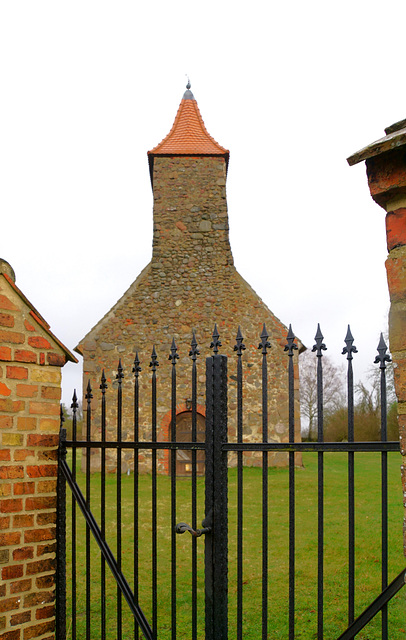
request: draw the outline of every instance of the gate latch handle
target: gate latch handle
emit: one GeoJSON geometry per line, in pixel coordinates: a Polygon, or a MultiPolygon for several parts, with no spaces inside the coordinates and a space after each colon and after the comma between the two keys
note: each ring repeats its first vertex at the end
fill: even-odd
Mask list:
{"type": "Polygon", "coordinates": [[[188,531],[191,535],[195,537],[199,537],[204,534],[212,532],[210,527],[206,527],[201,529],[193,530],[191,526],[186,523],[182,522],[179,523],[175,525],[175,532],[178,534],[182,534],[188,531]]]}

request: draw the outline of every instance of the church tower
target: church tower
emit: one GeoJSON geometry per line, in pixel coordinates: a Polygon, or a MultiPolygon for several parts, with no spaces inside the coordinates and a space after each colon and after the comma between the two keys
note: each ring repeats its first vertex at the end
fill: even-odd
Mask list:
{"type": "Polygon", "coordinates": [[[228,234],[228,219],[225,187],[229,152],[212,139],[206,129],[193,95],[189,87],[184,94],[172,128],[166,138],[148,153],[154,200],[154,235],[152,265],[155,270],[157,264],[175,268],[177,282],[171,285],[179,292],[181,300],[187,290],[195,293],[200,279],[215,278],[226,268],[234,266],[228,234]]]}
{"type": "MultiPolygon", "coordinates": [[[[207,131],[188,83],[171,130],[165,138],[148,153],[153,197],[153,248],[151,261],[115,305],[82,340],[75,350],[84,357],[84,390],[89,379],[93,388],[98,389],[103,368],[108,379],[109,393],[113,395],[118,361],[120,357],[126,374],[124,381],[124,396],[129,398],[124,406],[123,418],[131,438],[132,412],[132,366],[136,352],[141,362],[140,389],[140,428],[144,438],[150,438],[150,419],[148,415],[151,394],[149,366],[152,346],[156,349],[162,376],[164,367],[169,367],[168,358],[173,337],[179,353],[177,425],[186,438],[191,425],[190,398],[190,345],[194,332],[200,349],[198,387],[199,429],[204,430],[205,382],[205,357],[211,354],[209,349],[215,323],[221,336],[221,352],[232,357],[237,330],[240,325],[246,347],[245,357],[244,438],[259,441],[262,437],[260,384],[261,360],[257,347],[264,322],[272,347],[269,352],[270,369],[268,398],[269,438],[278,441],[288,441],[287,360],[284,350],[288,330],[266,306],[235,268],[229,240],[229,225],[226,195],[226,186],[229,152],[212,138],[207,131]]],[[[170,388],[161,387],[158,394],[157,418],[159,431],[158,440],[167,440],[170,421],[170,388]]],[[[230,440],[235,439],[236,385],[230,358],[229,367],[229,422],[230,440]]],[[[269,464],[286,464],[286,454],[275,453],[269,464]]],[[[189,467],[187,459],[177,465],[177,472],[187,474],[189,467]]],[[[246,452],[245,464],[257,464],[256,455],[246,452]]],[[[300,438],[299,405],[296,401],[297,437],[300,438]]],[[[115,413],[114,401],[110,401],[112,426],[115,413]]],[[[163,458],[160,463],[162,473],[168,469],[163,458]]],[[[130,453],[126,464],[131,466],[130,453]]],[[[297,355],[295,369],[298,377],[297,355]]]]}

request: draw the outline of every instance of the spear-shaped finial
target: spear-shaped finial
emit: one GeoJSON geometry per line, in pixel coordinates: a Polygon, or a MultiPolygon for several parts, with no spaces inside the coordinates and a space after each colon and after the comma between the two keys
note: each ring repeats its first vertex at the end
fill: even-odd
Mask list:
{"type": "Polygon", "coordinates": [[[135,375],[137,378],[140,371],[141,371],[140,362],[138,355],[138,352],[136,352],[134,363],[132,371],[135,375]]]}
{"type": "Polygon", "coordinates": [[[198,348],[198,344],[196,340],[195,332],[193,330],[193,335],[191,345],[191,349],[189,353],[189,357],[190,355],[194,361],[196,360],[198,355],[200,355],[200,352],[198,348]]]}
{"type": "Polygon", "coordinates": [[[210,348],[212,348],[215,355],[217,354],[219,349],[222,345],[222,344],[219,338],[220,338],[217,328],[217,324],[215,324],[214,329],[212,336],[213,340],[211,343],[210,348]]]}
{"type": "Polygon", "coordinates": [[[90,378],[88,381],[85,398],[89,402],[93,397],[92,390],[90,382],[90,378]]]}
{"type": "Polygon", "coordinates": [[[170,350],[171,352],[169,356],[169,360],[171,360],[172,364],[175,365],[176,363],[176,359],[180,358],[179,357],[179,355],[177,353],[177,347],[174,339],[173,337],[170,350]]]}
{"type": "Polygon", "coordinates": [[[262,355],[266,355],[267,353],[267,348],[268,348],[272,347],[268,340],[268,335],[265,323],[264,322],[262,332],[260,337],[261,341],[258,346],[258,349],[262,349],[262,355]]]}
{"type": "Polygon", "coordinates": [[[78,408],[78,402],[77,397],[76,390],[75,388],[73,393],[71,407],[74,413],[78,408]]]}
{"type": "Polygon", "coordinates": [[[236,351],[238,356],[242,356],[242,351],[246,349],[246,347],[243,343],[243,336],[241,332],[240,325],[238,328],[236,339],[236,345],[234,345],[234,351],[236,351]]]}
{"type": "Polygon", "coordinates": [[[356,347],[352,344],[355,342],[350,329],[350,325],[348,325],[347,333],[346,336],[345,340],[346,346],[343,348],[342,355],[347,354],[347,360],[352,360],[353,358],[352,354],[358,352],[356,347]]]}
{"type": "Polygon", "coordinates": [[[151,367],[154,373],[159,365],[155,348],[155,346],[154,344],[151,356],[151,361],[149,366],[151,367]]]}
{"type": "Polygon", "coordinates": [[[105,374],[105,372],[103,368],[102,372],[100,388],[102,392],[104,395],[107,388],[107,384],[105,374]]]}
{"type": "Polygon", "coordinates": [[[377,348],[378,354],[375,358],[374,362],[375,364],[380,363],[380,369],[386,369],[386,362],[391,362],[390,354],[387,354],[387,346],[383,337],[382,332],[380,335],[380,340],[377,348]]]}
{"type": "Polygon", "coordinates": [[[121,361],[121,357],[119,360],[119,361],[116,378],[119,382],[120,384],[121,382],[121,381],[124,377],[123,369],[121,361]]]}
{"type": "Polygon", "coordinates": [[[322,351],[327,349],[326,345],[323,342],[324,337],[322,333],[320,328],[320,324],[318,322],[315,338],[316,344],[312,347],[312,352],[316,352],[316,356],[318,357],[322,357],[322,351]]]}
{"type": "Polygon", "coordinates": [[[298,348],[297,344],[293,341],[295,341],[295,336],[293,332],[291,324],[289,326],[289,330],[287,336],[287,343],[284,348],[284,351],[288,351],[288,356],[293,356],[293,351],[298,349],[298,348]]]}

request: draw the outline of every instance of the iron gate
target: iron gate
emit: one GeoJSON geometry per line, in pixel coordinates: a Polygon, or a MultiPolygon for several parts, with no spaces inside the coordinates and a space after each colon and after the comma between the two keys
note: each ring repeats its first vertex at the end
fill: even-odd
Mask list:
{"type": "Polygon", "coordinates": [[[213,355],[206,359],[206,440],[202,443],[197,440],[197,358],[199,353],[194,336],[191,348],[191,412],[192,432],[190,442],[178,442],[176,431],[177,385],[176,381],[177,349],[173,340],[169,358],[171,365],[171,421],[169,442],[158,441],[157,396],[157,354],[153,348],[151,360],[151,437],[148,442],[140,438],[139,423],[140,390],[139,379],[141,370],[137,355],[134,364],[134,410],[131,440],[123,437],[122,384],[124,373],[120,361],[117,372],[117,403],[116,440],[106,439],[106,379],[103,371],[100,387],[100,435],[97,440],[92,433],[92,390],[89,383],[86,392],[86,415],[84,433],[78,434],[76,393],[72,403],[72,436],[67,440],[62,417],[58,475],[57,640],[144,637],[148,639],[183,638],[214,640],[285,637],[293,640],[300,628],[297,618],[297,576],[302,560],[297,550],[297,454],[312,452],[317,456],[317,572],[316,602],[313,606],[317,619],[309,637],[325,638],[325,632],[325,459],[329,453],[347,456],[348,550],[344,562],[347,567],[347,625],[333,635],[340,640],[353,638],[377,613],[382,612],[381,638],[388,639],[388,603],[405,583],[405,569],[389,582],[388,557],[388,452],[399,451],[399,443],[387,441],[386,420],[386,346],[381,339],[376,360],[381,372],[381,442],[354,442],[354,388],[352,362],[355,349],[349,328],[346,339],[348,410],[348,442],[323,442],[323,337],[319,328],[316,335],[318,442],[295,442],[294,365],[295,337],[290,327],[285,348],[288,361],[289,438],[287,442],[270,441],[268,433],[268,336],[264,325],[259,344],[262,360],[262,442],[249,442],[243,437],[244,414],[243,398],[244,346],[240,329],[236,341],[236,437],[229,442],[227,427],[228,357],[218,354],[220,343],[216,328],[212,338],[213,355]],[[380,501],[381,505],[381,584],[377,588],[378,596],[361,613],[356,607],[356,553],[355,454],[373,452],[381,457],[380,501]],[[267,453],[277,451],[287,454],[287,532],[288,536],[286,633],[272,630],[273,568],[276,558],[271,554],[270,509],[273,488],[267,453]],[[253,525],[244,520],[245,472],[243,455],[254,451],[261,457],[259,487],[261,507],[253,525]],[[249,525],[258,528],[260,573],[258,577],[260,602],[251,603],[245,592],[244,543],[249,525]],[[176,477],[177,451],[189,451],[192,466],[188,486],[191,499],[179,501],[179,488],[186,481],[176,477]],[[236,457],[235,486],[236,505],[233,530],[229,532],[228,457],[232,451],[236,457]],[[190,569],[185,597],[185,566],[180,567],[179,536],[183,533],[190,533],[190,569]],[[158,474],[158,456],[169,451],[170,471],[164,487],[158,474]],[[129,450],[134,452],[132,477],[122,476],[122,455],[129,450]],[[139,474],[139,459],[149,451],[151,472],[147,477],[139,474]],[[158,520],[164,493],[169,498],[169,523],[158,520]],[[252,631],[246,620],[247,604],[254,604],[258,619],[252,631]],[[205,479],[197,476],[197,457],[199,450],[205,453],[205,479]],[[123,515],[123,498],[131,483],[131,516],[123,515]],[[106,458],[113,451],[117,474],[107,474],[106,458]],[[100,461],[100,474],[91,474],[91,458],[96,451],[100,461]],[[141,567],[143,545],[147,546],[150,559],[146,573],[141,567]],[[131,550],[123,537],[123,528],[130,526],[133,532],[131,550]],[[233,548],[232,568],[235,581],[230,583],[229,533],[233,548]],[[72,494],[71,506],[66,513],[66,483],[72,494]],[[146,505],[141,489],[143,483],[148,485],[149,498],[146,505]],[[163,577],[162,563],[168,561],[170,575],[163,577]],[[132,631],[128,631],[127,614],[126,606],[132,615],[132,631]],[[109,571],[114,578],[115,590],[112,596],[109,571]],[[145,595],[143,580],[148,580],[149,596],[145,595]],[[100,559],[96,559],[94,540],[101,552],[100,559]],[[204,536],[204,577],[202,563],[202,540],[204,536]],[[189,622],[185,622],[183,607],[187,607],[189,622]],[[200,529],[198,525],[203,509],[205,516],[200,529]],[[107,530],[113,521],[116,533],[107,530]],[[200,499],[204,486],[204,507],[200,499]],[[93,492],[93,482],[97,482],[97,492],[93,492]],[[66,568],[67,547],[70,562],[66,568]],[[231,625],[230,607],[234,611],[231,625]],[[165,608],[164,622],[160,613],[165,608]]]}

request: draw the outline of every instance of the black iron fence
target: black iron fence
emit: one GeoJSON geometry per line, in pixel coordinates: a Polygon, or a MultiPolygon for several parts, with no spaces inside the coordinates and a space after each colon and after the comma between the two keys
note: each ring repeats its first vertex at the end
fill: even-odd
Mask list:
{"type": "Polygon", "coordinates": [[[140,436],[140,362],[136,356],[133,368],[133,415],[131,438],[123,435],[123,369],[120,361],[117,371],[116,440],[107,440],[106,379],[103,372],[100,387],[100,439],[94,440],[92,425],[93,390],[87,385],[84,438],[79,436],[76,393],[72,403],[72,437],[67,441],[65,429],[61,428],[58,487],[58,542],[57,627],[59,640],[123,638],[224,640],[228,638],[353,638],[381,611],[380,627],[362,638],[398,638],[388,620],[388,604],[404,584],[405,570],[401,570],[401,521],[393,522],[388,515],[388,455],[399,450],[399,443],[387,440],[386,364],[390,358],[382,338],[376,359],[381,378],[381,442],[354,442],[354,386],[352,360],[356,351],[350,329],[346,335],[344,353],[347,359],[348,442],[325,442],[323,410],[323,336],[318,328],[313,349],[317,357],[317,398],[318,442],[295,442],[294,366],[295,338],[290,327],[286,343],[289,420],[287,441],[277,442],[269,437],[268,404],[268,336],[264,325],[259,346],[262,363],[262,442],[253,442],[244,437],[244,342],[238,329],[234,360],[218,353],[220,344],[217,330],[213,336],[213,355],[206,359],[206,441],[197,441],[198,406],[196,388],[199,350],[194,337],[191,346],[191,429],[189,441],[178,442],[176,424],[178,350],[173,340],[169,358],[171,370],[171,419],[169,441],[158,441],[157,397],[158,356],[153,348],[148,375],[151,382],[151,439],[145,442],[140,436]],[[356,468],[361,455],[367,456],[367,466],[380,457],[380,486],[367,495],[368,509],[358,516],[360,474],[356,468]],[[236,438],[228,439],[227,367],[232,360],[237,388],[235,416],[236,438]],[[377,537],[375,500],[379,502],[379,541],[364,540],[364,546],[374,548],[371,555],[358,545],[358,527],[362,519],[371,517],[370,536],[377,537]],[[268,452],[281,451],[287,454],[287,468],[276,470],[269,465],[268,452]],[[188,452],[191,472],[187,478],[177,476],[177,455],[188,452]],[[311,480],[297,464],[297,454],[309,455],[315,470],[311,480]],[[243,467],[245,452],[256,452],[262,457],[260,470],[243,467]],[[127,450],[134,452],[132,471],[127,475],[120,474],[122,453],[127,450]],[[169,475],[158,475],[157,455],[163,451],[169,452],[169,475]],[[139,457],[145,449],[151,452],[151,468],[148,474],[139,474],[139,457]],[[328,536],[337,527],[343,540],[330,549],[326,566],[328,536]],[[334,494],[329,487],[343,482],[343,473],[336,474],[335,460],[345,467],[345,488],[334,494]],[[115,452],[117,474],[106,473],[106,453],[115,452]],[[393,559],[388,545],[399,527],[399,555],[393,559]],[[91,451],[100,452],[100,473],[91,473],[91,451]],[[379,582],[370,588],[363,574],[376,574],[376,564],[381,568],[379,582]],[[303,522],[312,529],[311,543],[304,541],[303,522]],[[236,456],[236,469],[229,469],[229,452],[236,456]],[[205,475],[197,474],[202,455],[204,451],[205,475]],[[357,596],[366,591],[373,594],[369,603],[357,596]],[[305,520],[302,501],[309,507],[305,520]],[[67,507],[65,484],[70,488],[67,507]],[[84,473],[77,463],[84,458],[84,473]],[[331,523],[338,513],[339,524],[331,523]]]}

